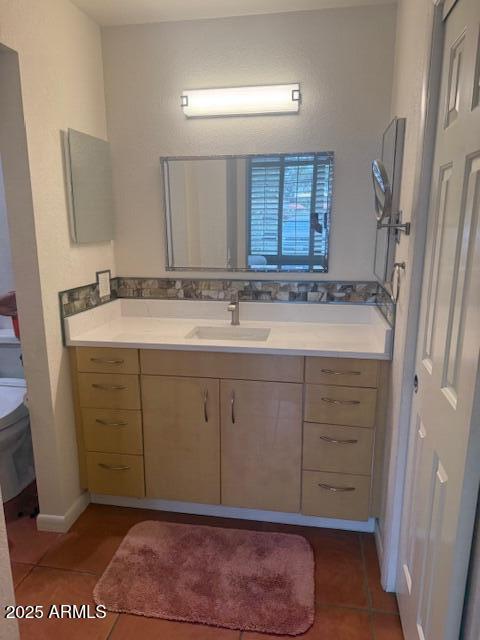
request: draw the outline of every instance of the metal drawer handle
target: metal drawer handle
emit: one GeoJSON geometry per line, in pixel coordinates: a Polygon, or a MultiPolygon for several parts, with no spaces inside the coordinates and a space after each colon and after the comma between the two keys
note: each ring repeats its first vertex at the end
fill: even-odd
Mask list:
{"type": "Polygon", "coordinates": [[[356,376],[361,375],[361,371],[344,371],[329,369],[321,369],[321,373],[322,373],[326,375],[335,375],[333,376],[349,375],[356,376]]]}
{"type": "Polygon", "coordinates": [[[235,424],[235,419],[236,421],[235,414],[235,392],[236,391],[232,390],[231,397],[231,402],[230,400],[231,408],[231,420],[232,424],[235,424]]]}
{"type": "Polygon", "coordinates": [[[103,426],[115,427],[119,427],[128,426],[128,422],[121,421],[115,422],[111,422],[96,418],[95,422],[103,426]]]}
{"type": "Polygon", "coordinates": [[[132,468],[130,466],[122,465],[110,465],[103,463],[98,463],[98,466],[102,468],[107,470],[118,471],[124,471],[129,470],[132,468]]]}
{"type": "Polygon", "coordinates": [[[95,358],[93,357],[89,359],[92,362],[101,364],[118,365],[119,365],[124,363],[124,359],[115,359],[95,358]]]}
{"type": "Polygon", "coordinates": [[[97,384],[93,383],[92,387],[99,390],[110,391],[114,391],[127,390],[127,387],[124,385],[115,385],[97,384]]]}
{"type": "Polygon", "coordinates": [[[203,393],[203,401],[204,419],[207,424],[209,420],[208,411],[208,389],[205,389],[203,393]]]}
{"type": "Polygon", "coordinates": [[[331,438],[327,436],[320,436],[321,440],[331,444],[338,444],[342,445],[349,444],[354,444],[358,443],[358,439],[342,439],[342,440],[331,438]]]}
{"type": "Polygon", "coordinates": [[[356,488],[354,487],[342,487],[334,486],[322,483],[318,483],[318,486],[323,489],[334,493],[339,492],[351,492],[356,490],[356,488]]]}
{"type": "Polygon", "coordinates": [[[326,397],[322,397],[321,400],[326,403],[330,404],[339,405],[345,405],[349,406],[358,405],[360,404],[360,401],[356,400],[344,400],[334,399],[326,397]]]}

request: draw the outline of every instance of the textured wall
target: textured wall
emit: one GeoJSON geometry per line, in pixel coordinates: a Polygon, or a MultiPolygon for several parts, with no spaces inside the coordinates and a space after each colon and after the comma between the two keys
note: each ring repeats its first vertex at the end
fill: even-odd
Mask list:
{"type": "MultiPolygon", "coordinates": [[[[60,140],[60,131],[69,127],[102,137],[106,136],[104,92],[100,33],[98,26],[67,0],[45,0],[41,2],[0,0],[0,43],[18,52],[19,59],[33,203],[25,186],[26,173],[14,175],[21,167],[22,143],[3,137],[4,168],[7,161],[10,165],[10,195],[17,208],[15,215],[9,210],[9,220],[12,233],[12,252],[20,306],[20,318],[25,354],[26,375],[29,388],[32,423],[42,513],[63,515],[79,494],[76,447],[66,350],[62,349],[58,305],[58,291],[94,280],[96,270],[114,268],[112,244],[74,246],[70,244],[60,140]]],[[[15,82],[15,60],[10,53],[3,53],[5,66],[0,93],[11,102],[14,98],[12,86],[15,82]]],[[[16,106],[10,104],[12,122],[22,114],[16,106]]]]}
{"type": "Polygon", "coordinates": [[[103,30],[103,42],[109,139],[112,145],[117,222],[115,250],[118,270],[122,275],[155,276],[164,274],[164,239],[159,157],[167,155],[197,155],[332,150],[336,152],[335,187],[329,279],[371,279],[375,233],[369,163],[379,152],[380,136],[389,120],[395,20],[395,5],[356,8],[109,28],[103,30]],[[183,88],[295,82],[301,82],[303,99],[300,115],[186,120],[178,103],[183,88]]]}

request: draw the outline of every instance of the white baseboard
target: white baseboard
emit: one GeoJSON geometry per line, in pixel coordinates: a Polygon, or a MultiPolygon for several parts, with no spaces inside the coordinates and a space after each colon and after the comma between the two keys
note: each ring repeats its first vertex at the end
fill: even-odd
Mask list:
{"type": "Polygon", "coordinates": [[[69,508],[64,515],[52,515],[41,513],[38,515],[36,521],[38,529],[42,531],[49,531],[53,532],[66,533],[86,508],[90,502],[89,494],[87,492],[83,492],[69,508]]]}
{"type": "Polygon", "coordinates": [[[366,521],[354,521],[306,516],[301,514],[248,509],[218,505],[211,505],[152,499],[140,499],[125,497],[95,494],[91,494],[90,499],[92,503],[125,507],[140,508],[181,513],[250,520],[324,528],[328,528],[371,533],[375,531],[375,519],[371,518],[366,521]]]}

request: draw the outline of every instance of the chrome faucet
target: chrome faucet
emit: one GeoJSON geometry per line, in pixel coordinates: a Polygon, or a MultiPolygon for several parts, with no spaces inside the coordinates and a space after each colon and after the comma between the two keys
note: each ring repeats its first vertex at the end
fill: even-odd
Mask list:
{"type": "Polygon", "coordinates": [[[235,326],[240,324],[239,313],[239,305],[238,292],[234,290],[231,294],[230,304],[228,306],[228,311],[230,311],[232,315],[231,320],[231,325],[235,325],[235,326]]]}

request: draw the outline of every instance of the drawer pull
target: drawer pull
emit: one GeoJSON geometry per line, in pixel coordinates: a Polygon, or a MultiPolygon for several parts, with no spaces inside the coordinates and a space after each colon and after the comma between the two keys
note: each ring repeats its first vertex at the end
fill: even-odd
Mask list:
{"type": "Polygon", "coordinates": [[[347,375],[356,376],[361,375],[361,371],[344,371],[329,369],[325,369],[323,368],[320,370],[322,374],[329,375],[338,376],[347,375]]]}
{"type": "Polygon", "coordinates": [[[230,403],[231,405],[231,420],[232,424],[235,424],[236,419],[235,414],[235,392],[236,391],[232,390],[230,403]]]}
{"type": "Polygon", "coordinates": [[[132,468],[130,466],[124,465],[110,465],[103,463],[98,463],[98,466],[102,468],[103,469],[115,471],[124,471],[129,470],[132,468]]]}
{"type": "Polygon", "coordinates": [[[208,389],[205,389],[203,393],[203,403],[204,419],[207,424],[209,420],[208,411],[208,389]]]}
{"type": "Polygon", "coordinates": [[[322,397],[321,400],[326,403],[334,405],[345,405],[350,406],[359,405],[361,401],[357,400],[343,400],[330,398],[326,397],[322,397]]]}
{"type": "Polygon", "coordinates": [[[319,436],[322,441],[332,444],[348,445],[349,444],[357,444],[359,440],[355,439],[337,439],[331,438],[327,436],[319,436]]]}
{"type": "Polygon", "coordinates": [[[89,361],[100,364],[115,365],[119,365],[124,363],[124,359],[113,359],[97,358],[93,357],[89,359],[91,360],[89,361]]]}
{"type": "Polygon", "coordinates": [[[121,427],[128,426],[128,422],[121,421],[115,422],[111,422],[96,418],[96,423],[97,423],[103,426],[114,427],[121,427]]]}
{"type": "Polygon", "coordinates": [[[96,389],[106,391],[116,391],[127,390],[127,387],[124,385],[113,385],[115,384],[110,385],[106,384],[95,384],[95,383],[91,385],[91,387],[96,389]]]}
{"type": "Polygon", "coordinates": [[[355,487],[344,487],[334,486],[322,483],[318,483],[318,485],[321,489],[329,491],[334,493],[339,492],[350,492],[355,491],[355,487]]]}

